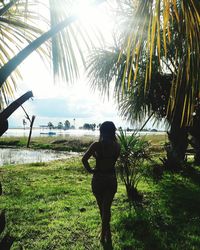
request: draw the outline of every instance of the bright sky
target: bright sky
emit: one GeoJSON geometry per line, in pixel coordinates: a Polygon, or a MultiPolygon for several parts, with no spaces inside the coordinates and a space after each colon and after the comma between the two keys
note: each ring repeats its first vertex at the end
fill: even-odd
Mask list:
{"type": "MultiPolygon", "coordinates": [[[[36,115],[34,126],[45,125],[51,122],[55,125],[68,119],[73,125],[73,119],[76,118],[76,127],[82,126],[85,123],[101,123],[106,120],[112,120],[118,126],[128,127],[128,124],[121,120],[118,114],[117,107],[112,99],[108,100],[103,100],[100,96],[98,92],[93,92],[90,88],[86,77],[83,72],[75,84],[62,84],[56,85],[52,82],[52,78],[50,73],[41,60],[35,53],[30,56],[24,61],[22,69],[23,71],[23,82],[19,85],[16,97],[19,96],[29,90],[32,90],[34,95],[34,99],[28,101],[23,105],[29,115],[36,115]]],[[[102,9],[104,6],[99,6],[97,11],[90,13],[85,10],[85,15],[81,17],[87,22],[91,19],[102,28],[106,35],[108,41],[111,41],[111,32],[113,25],[113,21],[108,16],[106,11],[102,9]]],[[[22,127],[23,125],[22,121],[24,118],[24,112],[20,107],[9,119],[9,127],[22,127]]]]}
{"type": "MultiPolygon", "coordinates": [[[[23,105],[30,117],[34,114],[36,117],[34,124],[36,128],[40,125],[46,125],[51,121],[55,126],[60,122],[65,122],[65,120],[69,120],[72,125],[75,117],[75,121],[76,129],[86,123],[94,123],[99,124],[106,120],[112,120],[117,127],[121,126],[124,128],[131,127],[131,125],[120,118],[117,110],[117,106],[110,95],[110,100],[103,100],[98,92],[94,92],[90,89],[89,84],[84,71],[83,72],[75,84],[63,84],[55,85],[53,82],[50,71],[45,66],[37,54],[35,52],[24,61],[21,68],[22,68],[23,81],[18,86],[18,91],[15,98],[32,89],[34,97],[33,100],[29,100],[23,105]]],[[[86,14],[81,16],[83,22],[90,22],[90,20],[100,27],[104,33],[104,34],[109,45],[112,39],[112,29],[115,21],[108,15],[108,11],[104,8],[105,4],[101,4],[96,10],[88,11],[86,10],[79,12],[86,14]]],[[[16,111],[15,111],[9,119],[9,127],[23,127],[23,120],[25,117],[24,111],[20,108],[16,111]]],[[[83,6],[79,5],[79,9],[83,10],[83,6]]],[[[151,122],[147,127],[151,128],[152,124],[151,122]]]]}

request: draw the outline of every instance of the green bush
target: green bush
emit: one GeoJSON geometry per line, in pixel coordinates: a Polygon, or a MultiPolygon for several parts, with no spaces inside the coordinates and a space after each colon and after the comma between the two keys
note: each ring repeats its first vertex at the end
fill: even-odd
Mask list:
{"type": "Polygon", "coordinates": [[[144,164],[146,160],[150,160],[150,158],[149,143],[133,133],[132,135],[128,136],[125,134],[127,133],[122,131],[124,130],[120,130],[120,134],[118,135],[118,139],[121,145],[121,151],[119,159],[117,164],[117,168],[122,181],[125,185],[128,199],[131,202],[135,202],[137,203],[142,201],[142,194],[139,193],[137,187],[140,180],[145,177],[147,173],[147,169],[144,164]]]}

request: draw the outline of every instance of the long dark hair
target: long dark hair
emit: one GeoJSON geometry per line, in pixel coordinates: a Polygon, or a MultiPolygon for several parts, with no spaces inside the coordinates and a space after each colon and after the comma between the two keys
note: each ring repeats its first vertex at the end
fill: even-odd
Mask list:
{"type": "Polygon", "coordinates": [[[115,133],[116,132],[116,128],[113,122],[110,121],[106,121],[102,123],[100,127],[100,134],[99,141],[109,142],[113,141],[116,141],[117,139],[115,133]]]}

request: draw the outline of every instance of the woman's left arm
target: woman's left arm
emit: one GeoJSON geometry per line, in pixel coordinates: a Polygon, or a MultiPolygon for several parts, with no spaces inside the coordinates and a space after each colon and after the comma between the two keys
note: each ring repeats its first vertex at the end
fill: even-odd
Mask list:
{"type": "Polygon", "coordinates": [[[90,166],[89,162],[88,161],[90,157],[94,155],[96,146],[96,143],[95,143],[91,144],[91,145],[85,153],[82,158],[82,162],[86,170],[90,173],[94,173],[94,171],[90,166]]]}

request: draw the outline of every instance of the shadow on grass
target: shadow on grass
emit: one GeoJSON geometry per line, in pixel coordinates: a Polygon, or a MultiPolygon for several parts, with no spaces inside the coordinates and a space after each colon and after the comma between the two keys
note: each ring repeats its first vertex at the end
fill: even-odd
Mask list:
{"type": "Polygon", "coordinates": [[[199,226],[200,220],[200,186],[191,181],[187,178],[184,178],[179,175],[168,175],[158,184],[156,193],[149,193],[147,204],[144,208],[139,208],[134,211],[128,212],[120,216],[116,227],[117,232],[118,230],[121,249],[129,250],[136,249],[155,250],[184,249],[190,250],[195,249],[200,249],[200,230],[199,226]]]}
{"type": "Polygon", "coordinates": [[[197,184],[200,184],[200,167],[195,167],[191,165],[188,165],[181,173],[183,176],[188,178],[193,182],[197,184]]]}

